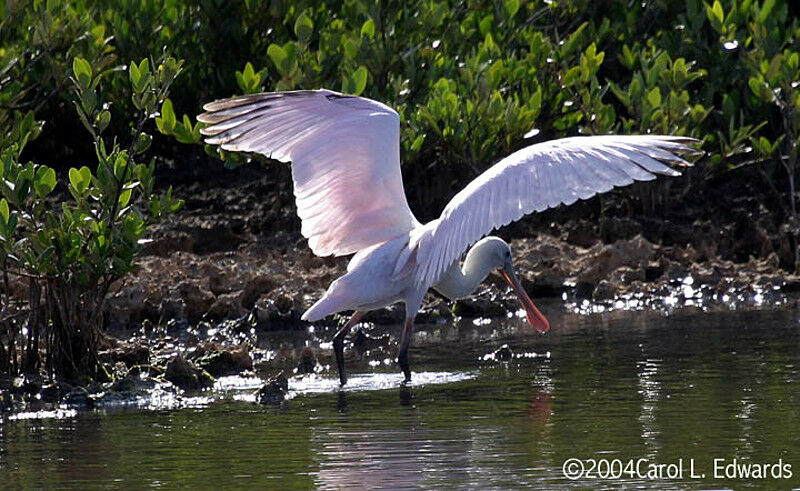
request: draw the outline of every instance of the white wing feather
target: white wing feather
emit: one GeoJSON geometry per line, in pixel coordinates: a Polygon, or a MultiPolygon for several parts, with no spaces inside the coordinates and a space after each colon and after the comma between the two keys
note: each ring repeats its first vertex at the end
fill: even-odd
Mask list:
{"type": "Polygon", "coordinates": [[[199,121],[212,124],[202,130],[207,143],[219,145],[225,150],[259,153],[274,159],[291,163],[298,214],[302,221],[302,231],[314,253],[321,256],[350,254],[405,233],[418,224],[407,203],[401,178],[399,155],[399,116],[393,109],[374,101],[325,90],[257,94],[218,101],[203,106],[207,112],[198,117],[199,121]]]}
{"type": "Polygon", "coordinates": [[[638,181],[653,180],[656,174],[676,176],[681,174],[662,162],[691,165],[677,155],[701,153],[685,144],[697,142],[691,138],[644,135],[638,136],[612,135],[568,138],[541,143],[517,151],[491,167],[471,182],[449,202],[439,218],[425,225],[424,230],[414,234],[408,251],[417,250],[417,270],[415,274],[417,285],[433,285],[453,262],[457,260],[468,247],[493,230],[531,213],[589,198],[597,194],[638,181]]]}

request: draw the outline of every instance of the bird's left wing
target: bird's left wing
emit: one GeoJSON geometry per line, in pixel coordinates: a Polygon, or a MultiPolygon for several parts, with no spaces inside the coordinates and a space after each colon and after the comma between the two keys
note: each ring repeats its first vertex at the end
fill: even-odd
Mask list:
{"type": "Polygon", "coordinates": [[[259,153],[282,162],[291,161],[292,174],[298,214],[302,221],[302,231],[314,253],[321,256],[350,254],[408,232],[417,223],[407,203],[401,176],[399,154],[399,116],[394,110],[378,102],[325,90],[253,94],[206,104],[198,120],[210,125],[202,130],[207,143],[219,145],[225,150],[259,153]]]}
{"type": "Polygon", "coordinates": [[[647,135],[635,136],[607,136],[573,137],[536,144],[517,151],[486,170],[452,198],[439,218],[427,224],[408,247],[417,251],[415,278],[419,285],[434,285],[443,273],[469,246],[494,229],[515,221],[527,214],[588,198],[616,187],[628,185],[636,181],[653,180],[657,174],[676,176],[681,174],[668,166],[664,162],[690,165],[680,155],[701,153],[686,144],[698,142],[692,138],[647,135]]]}

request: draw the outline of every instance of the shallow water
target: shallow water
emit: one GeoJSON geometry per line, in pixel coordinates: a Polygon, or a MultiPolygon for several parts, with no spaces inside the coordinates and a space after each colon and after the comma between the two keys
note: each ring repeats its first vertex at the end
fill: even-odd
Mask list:
{"type": "Polygon", "coordinates": [[[292,398],[280,407],[262,407],[249,402],[257,379],[224,380],[217,390],[229,394],[222,401],[199,397],[190,407],[166,410],[122,410],[56,414],[32,419],[18,418],[0,423],[0,481],[13,487],[102,488],[118,487],[257,488],[349,488],[356,487],[427,488],[603,487],[716,488],[769,487],[783,489],[800,486],[800,382],[797,375],[800,350],[799,311],[788,309],[727,312],[682,311],[669,316],[650,312],[620,312],[598,315],[552,315],[550,335],[536,336],[517,319],[421,327],[411,353],[415,379],[411,387],[398,388],[399,376],[382,351],[354,363],[350,387],[338,392],[332,371],[289,381],[292,398]],[[781,463],[780,476],[792,475],[791,479],[725,479],[725,467],[735,458],[739,464],[781,463]],[[600,465],[588,479],[566,480],[561,466],[570,458],[582,459],[587,471],[593,458],[600,465]],[[623,472],[631,461],[630,472],[647,474],[653,464],[664,464],[658,480],[623,472]],[[487,355],[507,343],[514,354],[508,362],[487,355]],[[721,478],[714,478],[714,459],[720,459],[721,478]]]}

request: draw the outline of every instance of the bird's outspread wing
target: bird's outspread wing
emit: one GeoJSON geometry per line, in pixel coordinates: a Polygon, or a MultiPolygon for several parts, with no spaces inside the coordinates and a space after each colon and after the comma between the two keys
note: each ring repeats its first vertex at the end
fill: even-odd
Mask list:
{"type": "Polygon", "coordinates": [[[211,125],[202,130],[207,142],[229,151],[255,152],[280,161],[292,161],[292,173],[298,214],[302,221],[302,231],[314,253],[321,256],[350,254],[408,232],[417,223],[407,203],[401,177],[399,155],[399,116],[393,109],[374,101],[325,90],[257,94],[233,98],[206,104],[198,120],[211,125]]]}
{"type": "Polygon", "coordinates": [[[486,170],[452,198],[439,218],[425,225],[425,230],[415,235],[409,248],[417,250],[416,284],[429,286],[436,283],[444,271],[472,244],[493,230],[518,219],[527,214],[588,198],[616,187],[654,179],[657,174],[676,176],[681,174],[663,163],[690,164],[677,155],[702,153],[686,145],[698,142],[692,138],[647,135],[635,136],[607,136],[575,137],[540,143],[517,151],[486,170]]]}

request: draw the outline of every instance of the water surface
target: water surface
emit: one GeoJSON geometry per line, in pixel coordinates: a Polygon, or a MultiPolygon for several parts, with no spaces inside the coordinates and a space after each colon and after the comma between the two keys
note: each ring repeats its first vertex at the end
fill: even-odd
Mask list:
{"type": "Polygon", "coordinates": [[[552,333],[541,337],[516,320],[421,327],[411,352],[415,383],[405,389],[398,386],[399,377],[382,352],[353,363],[353,385],[345,391],[336,390],[332,372],[289,383],[295,396],[280,407],[264,407],[248,402],[246,389],[219,401],[200,403],[195,407],[159,411],[127,410],[83,412],[64,418],[17,419],[0,422],[0,481],[14,487],[86,488],[142,487],[229,488],[350,488],[354,487],[435,488],[600,487],[719,488],[768,487],[782,489],[800,486],[800,408],[798,311],[788,309],[730,312],[683,311],[670,316],[649,312],[620,312],[598,315],[552,315],[552,333]],[[682,476],[668,481],[625,475],[618,479],[565,479],[561,466],[569,458],[630,461],[658,464],[684,463],[682,476]],[[714,479],[714,458],[750,463],[789,463],[792,479],[714,479]],[[514,354],[507,362],[486,355],[507,343],[514,354]],[[701,478],[692,478],[687,467],[692,459],[701,478]]]}

